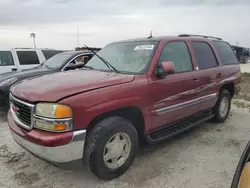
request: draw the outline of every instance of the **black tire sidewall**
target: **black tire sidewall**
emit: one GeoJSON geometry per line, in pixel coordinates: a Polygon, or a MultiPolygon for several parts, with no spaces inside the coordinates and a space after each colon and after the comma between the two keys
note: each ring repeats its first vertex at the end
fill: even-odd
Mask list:
{"type": "Polygon", "coordinates": [[[226,90],[222,90],[219,95],[219,97],[214,109],[215,119],[216,121],[221,123],[225,121],[227,119],[230,112],[231,106],[231,97],[230,93],[226,90]],[[221,102],[225,96],[228,100],[228,108],[227,112],[225,116],[221,116],[220,112],[220,108],[221,102]]]}
{"type": "Polygon", "coordinates": [[[125,172],[129,167],[133,161],[134,158],[138,147],[138,135],[136,130],[132,124],[130,122],[126,121],[119,121],[121,122],[112,125],[106,129],[105,129],[100,133],[99,138],[97,141],[96,149],[91,153],[90,157],[90,161],[91,171],[99,177],[103,179],[109,180],[119,176],[125,172]],[[120,167],[114,170],[115,169],[109,169],[105,164],[103,160],[103,154],[105,146],[108,141],[113,135],[117,134],[118,133],[125,133],[129,136],[131,143],[131,149],[130,154],[128,158],[124,164],[120,167]]]}

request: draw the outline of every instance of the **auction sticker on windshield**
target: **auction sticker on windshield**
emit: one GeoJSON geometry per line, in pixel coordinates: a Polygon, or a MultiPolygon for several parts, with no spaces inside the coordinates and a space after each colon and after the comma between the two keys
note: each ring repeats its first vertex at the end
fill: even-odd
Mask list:
{"type": "Polygon", "coordinates": [[[153,50],[154,46],[155,45],[139,45],[135,47],[134,50],[134,51],[141,50],[153,50]]]}

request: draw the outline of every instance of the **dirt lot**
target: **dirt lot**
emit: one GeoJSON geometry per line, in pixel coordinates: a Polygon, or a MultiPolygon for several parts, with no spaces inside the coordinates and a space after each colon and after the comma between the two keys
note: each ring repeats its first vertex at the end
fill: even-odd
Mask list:
{"type": "Polygon", "coordinates": [[[242,151],[250,138],[250,113],[247,105],[240,105],[250,98],[248,98],[250,77],[243,77],[243,91],[234,102],[229,120],[222,124],[214,124],[210,122],[201,125],[173,139],[157,145],[149,146],[140,149],[136,158],[133,164],[126,174],[115,180],[107,182],[99,180],[91,174],[83,170],[68,171],[62,170],[38,159],[19,147],[12,139],[8,130],[5,118],[1,116],[0,121],[0,188],[80,188],[103,187],[112,188],[119,187],[124,188],[145,187],[191,188],[195,187],[204,188],[226,188],[230,187],[233,175],[242,151]]]}

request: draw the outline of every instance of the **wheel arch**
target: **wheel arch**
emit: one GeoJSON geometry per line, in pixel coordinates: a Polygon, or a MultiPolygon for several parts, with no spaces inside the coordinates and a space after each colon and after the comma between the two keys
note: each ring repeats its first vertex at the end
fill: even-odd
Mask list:
{"type": "Polygon", "coordinates": [[[119,108],[103,113],[98,115],[90,121],[89,126],[88,124],[87,132],[90,132],[94,127],[97,123],[108,117],[116,116],[124,118],[130,121],[135,127],[138,133],[140,141],[144,139],[145,123],[145,121],[143,113],[141,109],[135,106],[128,106],[126,107],[119,108]]]}
{"type": "Polygon", "coordinates": [[[227,90],[230,94],[232,98],[233,98],[233,97],[235,93],[234,83],[232,82],[227,83],[223,84],[220,90],[220,92],[224,90],[224,89],[227,90]]]}

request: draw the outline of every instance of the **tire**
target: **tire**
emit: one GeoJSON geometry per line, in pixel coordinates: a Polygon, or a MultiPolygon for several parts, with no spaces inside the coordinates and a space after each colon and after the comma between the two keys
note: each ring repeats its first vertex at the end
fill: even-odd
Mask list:
{"type": "Polygon", "coordinates": [[[231,106],[231,100],[232,96],[231,95],[228,91],[229,90],[224,89],[219,93],[219,97],[216,104],[213,109],[213,112],[215,116],[214,120],[219,123],[222,123],[227,119],[230,112],[231,106]],[[220,109],[220,108],[223,102],[223,100],[227,100],[228,104],[226,108],[224,109],[226,110],[223,114],[220,109]]]}
{"type": "MultiPolygon", "coordinates": [[[[120,176],[127,170],[132,163],[136,154],[138,146],[138,135],[137,131],[131,122],[123,118],[119,117],[108,117],[95,125],[88,135],[86,140],[84,153],[83,156],[83,161],[85,168],[90,171],[98,177],[105,180],[110,180],[120,176]],[[106,161],[104,161],[104,156],[105,152],[109,151],[117,151],[121,148],[130,148],[130,152],[126,152],[128,156],[123,164],[117,168],[111,168],[107,165],[113,164],[106,161]],[[124,145],[124,146],[116,148],[116,150],[112,149],[107,149],[108,143],[111,143],[113,136],[115,140],[117,134],[125,135],[123,139],[130,141],[130,147],[124,145]]],[[[116,160],[120,162],[120,159],[116,160]]],[[[120,141],[120,135],[119,138],[120,141]]]]}

